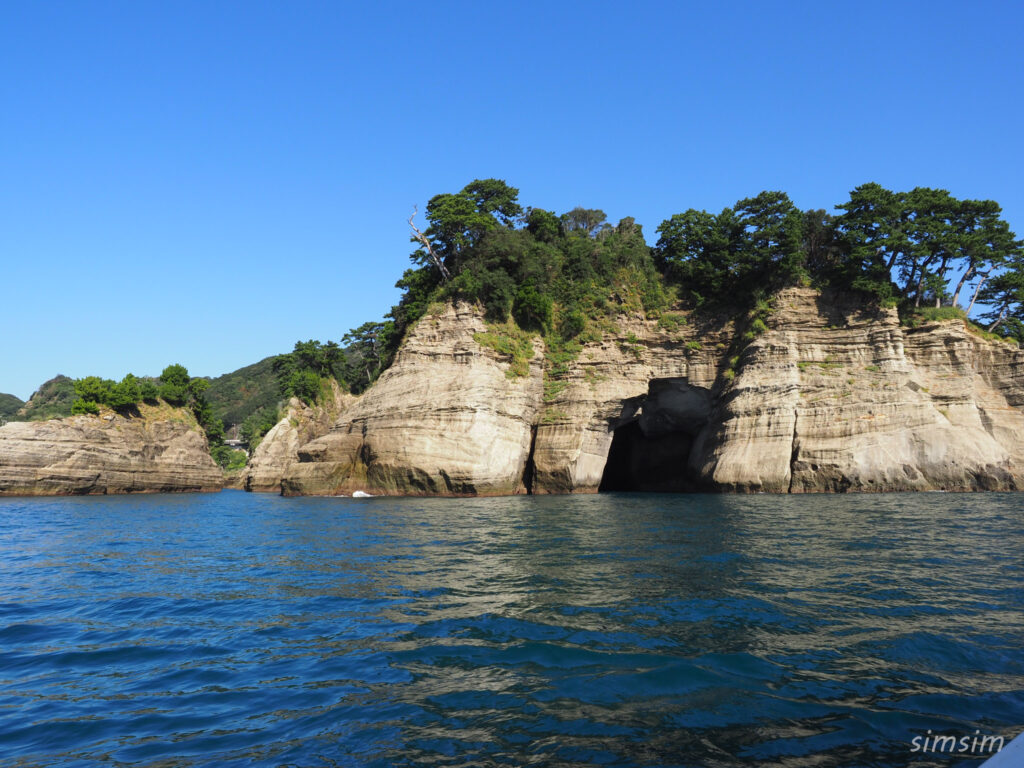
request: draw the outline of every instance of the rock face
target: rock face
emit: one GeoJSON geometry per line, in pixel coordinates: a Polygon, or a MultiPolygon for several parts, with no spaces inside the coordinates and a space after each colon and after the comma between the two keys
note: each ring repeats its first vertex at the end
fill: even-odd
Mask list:
{"type": "Polygon", "coordinates": [[[284,494],[338,494],[360,490],[376,493],[432,494],[508,494],[526,491],[525,471],[542,399],[542,367],[538,344],[527,377],[508,377],[509,364],[499,353],[478,344],[473,335],[488,330],[479,312],[465,304],[448,308],[440,316],[423,318],[407,338],[393,364],[366,394],[350,407],[328,434],[299,448],[299,461],[287,470],[281,484],[284,494]]]}
{"type": "Polygon", "coordinates": [[[285,494],[381,493],[452,494],[563,493],[608,490],[776,492],[1013,489],[1024,484],[1024,354],[1008,344],[978,338],[959,320],[930,323],[912,330],[901,326],[894,310],[867,310],[862,303],[794,287],[777,295],[761,335],[748,334],[748,321],[713,318],[682,324],[620,316],[616,330],[587,345],[557,381],[544,381],[542,343],[537,341],[527,377],[510,376],[508,358],[478,344],[473,337],[487,327],[475,309],[462,305],[423,320],[412,330],[389,371],[322,436],[297,449],[298,461],[285,470],[280,484],[285,494]]]}
{"type": "Polygon", "coordinates": [[[245,490],[263,492],[280,492],[282,475],[290,465],[298,461],[298,448],[327,433],[338,418],[357,398],[342,391],[334,380],[330,380],[331,396],[315,407],[308,406],[296,398],[291,398],[284,416],[264,437],[255,450],[240,480],[245,490]]]}
{"type": "Polygon", "coordinates": [[[724,391],[711,422],[696,443],[688,465],[691,472],[709,487],[726,490],[770,492],[1011,489],[1019,487],[1024,466],[1017,446],[1024,433],[1024,413],[1018,409],[1024,384],[1024,355],[1014,347],[973,336],[960,320],[932,323],[913,330],[900,327],[895,310],[865,311],[861,304],[825,299],[812,291],[792,289],[779,295],[767,332],[744,349],[734,384],[724,391]]]}
{"type": "Polygon", "coordinates": [[[99,416],[82,415],[42,422],[11,422],[0,429],[0,495],[54,495],[197,491],[216,491],[222,487],[222,472],[210,456],[205,436],[190,413],[183,409],[141,404],[138,416],[126,417],[110,413],[99,416]]]}

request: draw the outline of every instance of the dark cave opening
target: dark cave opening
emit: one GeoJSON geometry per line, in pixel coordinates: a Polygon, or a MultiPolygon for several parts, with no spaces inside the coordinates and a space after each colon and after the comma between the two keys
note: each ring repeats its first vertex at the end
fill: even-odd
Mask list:
{"type": "Polygon", "coordinates": [[[708,423],[712,407],[711,393],[708,389],[692,385],[684,378],[651,379],[646,396],[624,400],[619,417],[608,422],[613,434],[598,492],[660,492],[673,493],[700,490],[692,478],[688,468],[691,451],[698,436],[708,423]]]}
{"type": "Polygon", "coordinates": [[[674,432],[653,437],[646,437],[638,421],[632,421],[615,430],[598,492],[685,492],[695,490],[688,476],[687,466],[694,438],[684,432],[674,432]]]}

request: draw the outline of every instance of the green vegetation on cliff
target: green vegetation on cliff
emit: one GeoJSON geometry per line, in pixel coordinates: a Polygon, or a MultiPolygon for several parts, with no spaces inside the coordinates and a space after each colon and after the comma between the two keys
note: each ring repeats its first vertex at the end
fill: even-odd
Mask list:
{"type": "MultiPolygon", "coordinates": [[[[407,331],[433,306],[454,299],[480,304],[491,327],[476,340],[510,357],[510,376],[525,375],[531,351],[529,334],[545,337],[547,378],[557,380],[584,343],[616,330],[617,317],[630,313],[658,319],[664,328],[680,328],[686,314],[665,311],[677,304],[691,309],[714,308],[735,314],[747,342],[767,330],[768,298],[777,289],[799,283],[864,294],[866,301],[900,306],[905,317],[928,306],[958,308],[968,315],[976,304],[986,306],[987,331],[1024,339],[1024,251],[993,201],[958,200],[944,190],[921,188],[895,193],[873,183],[857,187],[835,216],[823,210],[799,210],[784,192],[764,191],[716,214],[690,209],[659,224],[657,245],[648,247],[640,226],[629,216],[612,225],[602,210],[579,207],[562,214],[520,205],[517,189],[498,179],[473,180],[459,192],[435,195],[425,206],[427,226],[422,232],[411,218],[414,264],[396,284],[404,293],[382,322],[364,324],[343,337],[345,346],[326,344],[334,356],[320,375],[333,375],[358,394],[388,367],[407,331]]],[[[294,394],[315,392],[313,375],[290,372],[281,387],[294,394]]]]}
{"type": "Polygon", "coordinates": [[[371,328],[380,324],[368,323],[344,337],[345,348],[334,342],[298,341],[291,352],[268,357],[254,364],[210,380],[205,396],[216,418],[220,419],[228,429],[237,428],[238,437],[252,450],[280,418],[283,406],[287,398],[294,396],[313,406],[321,397],[326,379],[333,378],[344,388],[350,388],[349,381],[363,381],[379,372],[379,362],[372,359],[373,337],[371,328]]]}
{"type": "Polygon", "coordinates": [[[119,382],[94,376],[73,380],[72,385],[76,397],[71,408],[72,414],[99,414],[104,407],[128,415],[137,415],[139,405],[143,403],[156,403],[161,399],[170,406],[189,408],[206,435],[211,455],[218,464],[227,469],[238,464],[238,453],[224,444],[224,429],[222,421],[217,418],[205,396],[209,383],[208,379],[190,376],[186,367],[173,363],[165,368],[158,379],[140,378],[129,373],[119,382]]]}

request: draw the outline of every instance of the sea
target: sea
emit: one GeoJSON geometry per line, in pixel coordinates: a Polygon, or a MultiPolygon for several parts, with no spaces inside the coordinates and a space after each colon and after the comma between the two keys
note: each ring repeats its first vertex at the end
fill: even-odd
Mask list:
{"type": "Polygon", "coordinates": [[[0,764],[8,768],[330,766],[780,766],[978,766],[998,745],[1024,731],[1024,493],[769,496],[616,494],[490,498],[292,498],[227,491],[218,494],[0,499],[0,764]]]}

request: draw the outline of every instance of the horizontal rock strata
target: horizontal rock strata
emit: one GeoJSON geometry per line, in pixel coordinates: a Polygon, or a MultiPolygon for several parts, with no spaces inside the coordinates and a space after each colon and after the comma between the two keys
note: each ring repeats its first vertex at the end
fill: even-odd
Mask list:
{"type": "Polygon", "coordinates": [[[487,326],[477,310],[463,304],[422,320],[410,333],[391,368],[322,436],[294,449],[297,461],[279,469],[284,494],[387,493],[414,494],[477,494],[594,492],[600,490],[783,492],[1014,489],[1021,486],[1024,465],[1024,353],[1011,344],[979,338],[959,320],[930,323],[912,330],[901,326],[895,310],[866,308],[862,302],[794,287],[777,295],[760,336],[749,332],[749,318],[707,318],[679,324],[622,315],[600,341],[588,343],[557,380],[544,379],[543,343],[537,338],[527,377],[512,376],[509,359],[473,340],[487,326]]]}
{"type": "Polygon", "coordinates": [[[0,428],[0,495],[55,495],[207,491],[218,491],[222,485],[222,472],[210,456],[206,438],[190,413],[183,409],[142,404],[137,416],[127,417],[110,413],[99,416],[83,415],[40,422],[11,422],[0,428]]]}
{"type": "Polygon", "coordinates": [[[525,492],[524,475],[542,396],[541,351],[535,352],[526,377],[508,377],[509,363],[498,353],[479,344],[473,336],[488,330],[478,310],[466,305],[447,308],[440,316],[423,318],[406,339],[393,364],[359,400],[349,407],[329,433],[300,447],[298,453],[299,461],[288,468],[281,483],[284,494],[340,494],[360,490],[378,493],[479,495],[525,492]]]}

